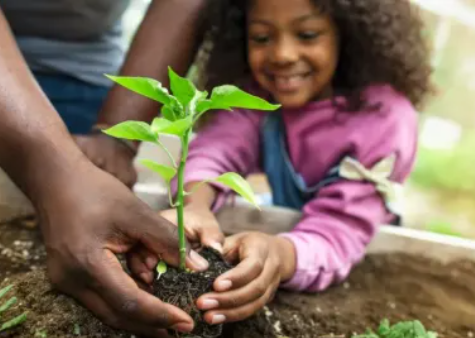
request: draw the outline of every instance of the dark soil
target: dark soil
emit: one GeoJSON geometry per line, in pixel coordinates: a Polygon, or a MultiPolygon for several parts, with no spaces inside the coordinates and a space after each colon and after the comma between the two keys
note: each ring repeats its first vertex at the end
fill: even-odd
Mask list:
{"type": "Polygon", "coordinates": [[[195,320],[195,330],[190,334],[181,334],[173,333],[171,334],[185,338],[197,337],[210,338],[220,337],[222,331],[222,325],[208,325],[202,317],[202,313],[196,306],[196,300],[202,295],[212,291],[214,280],[220,275],[229,270],[232,267],[224,261],[218,253],[210,249],[205,249],[199,253],[208,260],[210,267],[207,271],[198,273],[182,272],[170,266],[167,272],[160,277],[153,285],[154,294],[163,301],[174,305],[182,309],[189,314],[195,320]]]}
{"type": "Polygon", "coordinates": [[[351,333],[363,333],[367,327],[376,328],[383,317],[393,322],[418,319],[429,329],[438,333],[440,338],[470,338],[475,336],[475,262],[461,261],[446,265],[421,257],[416,257],[404,254],[369,255],[353,272],[346,282],[318,295],[313,295],[279,292],[274,302],[269,305],[265,320],[253,320],[239,325],[229,337],[242,337],[251,338],[274,337],[279,333],[290,338],[310,338],[351,337],[351,333]],[[273,333],[266,335],[269,330],[269,322],[273,327],[273,333]]]}
{"type": "MultiPolygon", "coordinates": [[[[475,333],[475,263],[462,261],[449,264],[442,264],[425,258],[401,254],[387,255],[370,255],[356,268],[346,282],[323,293],[314,295],[278,292],[274,301],[257,316],[244,322],[224,327],[222,337],[243,338],[275,338],[279,337],[304,338],[350,337],[355,332],[362,332],[367,327],[375,327],[385,317],[393,322],[408,319],[419,319],[428,329],[438,332],[440,338],[472,338],[475,333]]],[[[28,310],[28,320],[20,327],[0,334],[0,338],[33,338],[37,337],[60,338],[70,337],[97,338],[131,338],[131,334],[110,329],[94,318],[89,312],[78,305],[71,299],[52,290],[42,268],[27,273],[30,264],[42,266],[44,259],[44,252],[37,229],[21,225],[0,225],[0,244],[17,252],[21,252],[14,243],[18,240],[28,242],[28,255],[22,255],[23,259],[14,260],[11,255],[0,255],[0,275],[3,280],[0,284],[0,288],[10,284],[16,285],[8,294],[18,296],[19,304],[2,315],[2,322],[28,310]],[[39,258],[35,260],[36,252],[39,258]]],[[[171,273],[167,278],[174,278],[171,273]]]]}
{"type": "Polygon", "coordinates": [[[44,264],[46,257],[46,253],[42,243],[40,232],[37,227],[37,223],[34,217],[26,217],[6,223],[0,223],[0,281],[11,274],[30,271],[35,269],[44,264]]]}

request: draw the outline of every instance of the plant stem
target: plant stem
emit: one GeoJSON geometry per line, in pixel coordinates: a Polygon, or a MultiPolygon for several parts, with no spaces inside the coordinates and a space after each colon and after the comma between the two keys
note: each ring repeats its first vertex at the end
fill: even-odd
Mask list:
{"type": "Polygon", "coordinates": [[[178,234],[179,238],[180,262],[180,268],[182,271],[186,270],[186,240],[185,236],[184,213],[184,172],[188,153],[189,139],[191,131],[186,133],[181,139],[182,149],[182,153],[180,163],[178,169],[178,180],[177,199],[176,203],[177,207],[178,234]]]}
{"type": "Polygon", "coordinates": [[[172,208],[176,207],[176,205],[173,200],[172,191],[170,182],[167,182],[168,195],[170,207],[172,208]]]}
{"type": "Polygon", "coordinates": [[[174,168],[177,168],[177,165],[173,156],[170,152],[157,137],[156,144],[159,145],[166,154],[171,162],[174,168]]]}

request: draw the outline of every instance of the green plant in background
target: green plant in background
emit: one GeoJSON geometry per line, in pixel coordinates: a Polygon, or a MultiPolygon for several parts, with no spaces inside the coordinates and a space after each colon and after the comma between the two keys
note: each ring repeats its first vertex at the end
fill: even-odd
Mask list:
{"type": "MultiPolygon", "coordinates": [[[[184,271],[186,255],[184,223],[184,197],[192,192],[184,192],[184,172],[187,158],[190,139],[194,125],[203,114],[210,110],[232,110],[232,108],[240,108],[271,111],[277,109],[280,105],[273,105],[262,99],[251,95],[234,86],[226,85],[214,88],[209,98],[207,92],[198,90],[190,80],[179,76],[169,67],[170,86],[173,95],[157,81],[153,79],[140,77],[126,77],[106,76],[111,80],[128,89],[162,104],[161,117],[155,118],[151,124],[139,121],[128,121],[120,123],[104,131],[108,135],[123,139],[154,143],[164,149],[170,159],[172,166],[166,166],[147,159],[141,161],[142,164],[159,174],[168,184],[170,200],[170,205],[177,208],[178,229],[180,253],[180,268],[184,271]],[[182,149],[180,162],[177,164],[172,156],[160,140],[160,134],[176,135],[180,140],[182,149]],[[170,181],[177,176],[177,191],[176,200],[172,201],[170,181]]],[[[211,178],[205,182],[217,182],[230,188],[257,207],[257,202],[250,186],[242,177],[235,173],[226,173],[216,178],[211,178]]]]}
{"type": "MultiPolygon", "coordinates": [[[[17,303],[17,297],[12,297],[9,299],[0,306],[0,332],[6,331],[19,325],[26,321],[27,317],[26,312],[12,319],[8,320],[4,323],[3,319],[5,312],[11,308],[11,307],[17,303]]],[[[11,290],[13,286],[11,285],[0,290],[0,300],[11,290]]]]}
{"type": "Polygon", "coordinates": [[[438,189],[445,192],[460,193],[475,196],[475,172],[474,168],[475,158],[475,135],[467,133],[453,149],[448,150],[427,148],[423,146],[419,147],[416,165],[410,178],[411,182],[422,188],[431,189],[438,189]]]}
{"type": "Polygon", "coordinates": [[[429,222],[425,225],[424,229],[431,232],[440,234],[445,235],[457,237],[463,237],[461,233],[453,229],[452,225],[450,223],[442,221],[434,220],[429,222]]]}
{"type": "Polygon", "coordinates": [[[410,321],[400,322],[391,326],[388,320],[386,319],[381,322],[381,323],[376,333],[369,329],[366,334],[360,335],[355,335],[351,338],[437,338],[437,334],[426,330],[420,321],[410,321]]]}

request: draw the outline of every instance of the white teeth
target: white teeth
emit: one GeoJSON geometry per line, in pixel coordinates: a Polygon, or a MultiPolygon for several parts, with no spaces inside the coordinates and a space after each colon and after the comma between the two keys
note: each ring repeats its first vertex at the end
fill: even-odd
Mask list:
{"type": "Polygon", "coordinates": [[[276,76],[275,79],[275,85],[279,90],[288,91],[297,89],[301,85],[304,80],[305,76],[301,75],[295,75],[291,76],[285,76],[287,77],[280,76],[276,76]]]}

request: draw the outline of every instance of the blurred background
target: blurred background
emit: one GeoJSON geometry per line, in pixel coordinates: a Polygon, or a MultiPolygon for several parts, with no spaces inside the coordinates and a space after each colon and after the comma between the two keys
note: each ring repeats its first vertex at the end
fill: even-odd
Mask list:
{"type": "MultiPolygon", "coordinates": [[[[406,200],[404,222],[407,226],[455,236],[466,237],[475,239],[475,42],[475,0],[412,0],[420,9],[426,25],[426,34],[433,48],[433,56],[432,63],[434,67],[433,81],[437,87],[437,93],[420,113],[420,139],[417,163],[406,187],[406,200]]],[[[134,0],[123,21],[127,31],[127,43],[133,35],[150,0],[134,0]]],[[[268,189],[264,178],[258,176],[250,179],[257,192],[264,192],[268,189]]]]}

